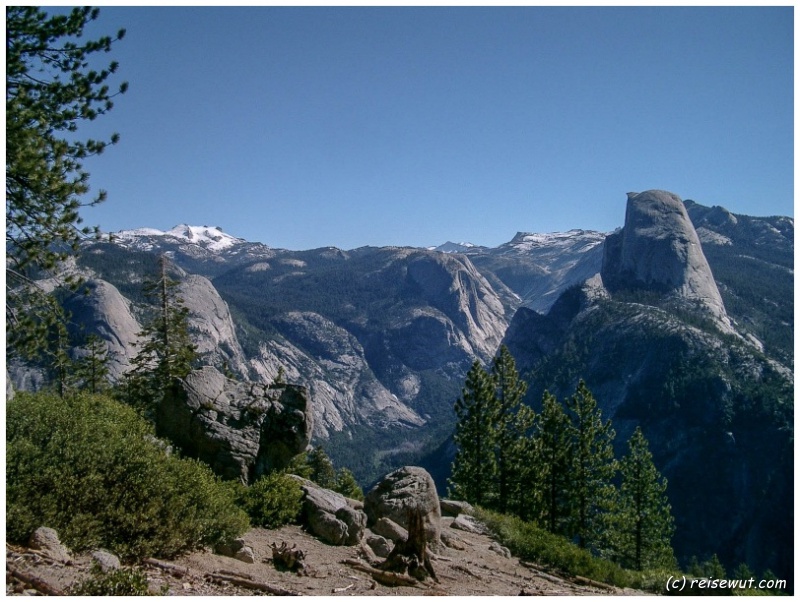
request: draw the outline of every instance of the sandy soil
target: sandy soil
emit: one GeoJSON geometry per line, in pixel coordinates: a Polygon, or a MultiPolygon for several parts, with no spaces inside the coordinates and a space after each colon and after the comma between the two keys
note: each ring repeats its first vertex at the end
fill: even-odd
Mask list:
{"type": "MultiPolygon", "coordinates": [[[[441,547],[431,558],[439,582],[428,580],[416,587],[391,587],[377,583],[371,576],[345,561],[368,564],[370,560],[360,546],[329,546],[294,525],[275,530],[253,529],[242,537],[255,553],[256,561],[252,564],[206,552],[198,552],[176,559],[140,565],[148,574],[151,590],[167,595],[200,596],[220,595],[224,596],[273,594],[294,595],[364,595],[368,596],[397,595],[597,595],[622,595],[643,593],[603,585],[564,579],[547,573],[540,568],[508,555],[488,536],[451,529],[452,518],[442,518],[442,531],[452,547],[441,547]],[[306,575],[277,570],[273,565],[271,544],[281,545],[282,541],[305,552],[306,575]]],[[[90,575],[91,559],[87,556],[75,556],[71,563],[63,564],[27,549],[7,545],[7,595],[34,595],[50,587],[64,592],[90,575]],[[41,587],[34,588],[13,577],[15,571],[41,581],[41,587]]]]}

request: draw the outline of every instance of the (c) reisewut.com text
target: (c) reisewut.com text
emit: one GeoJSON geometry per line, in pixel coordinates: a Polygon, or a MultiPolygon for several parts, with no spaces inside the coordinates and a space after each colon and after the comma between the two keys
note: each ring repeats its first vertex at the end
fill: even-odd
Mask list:
{"type": "Polygon", "coordinates": [[[667,581],[666,588],[667,592],[682,592],[686,589],[717,590],[751,589],[772,590],[779,590],[786,589],[787,583],[785,579],[757,579],[753,577],[746,579],[699,578],[683,576],[677,577],[669,577],[667,581]]]}

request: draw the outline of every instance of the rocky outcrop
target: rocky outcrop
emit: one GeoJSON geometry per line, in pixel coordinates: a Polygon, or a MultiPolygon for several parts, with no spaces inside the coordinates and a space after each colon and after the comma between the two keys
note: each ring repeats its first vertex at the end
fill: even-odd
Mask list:
{"type": "Polygon", "coordinates": [[[327,543],[334,545],[355,545],[361,541],[365,534],[367,518],[362,509],[363,505],[355,500],[351,500],[336,492],[323,488],[312,482],[293,475],[295,479],[299,481],[304,494],[303,501],[303,521],[310,531],[327,543]]]}
{"type": "Polygon", "coordinates": [[[440,541],[440,530],[441,514],[439,498],[431,475],[422,467],[406,466],[387,475],[366,495],[364,505],[370,527],[383,518],[387,518],[406,529],[408,528],[408,517],[411,510],[421,510],[423,517],[427,541],[435,547],[440,541]]]}
{"type": "Polygon", "coordinates": [[[89,279],[80,291],[70,297],[65,303],[65,308],[71,315],[71,324],[79,326],[81,332],[73,332],[79,338],[94,334],[105,342],[108,360],[109,376],[115,382],[131,368],[131,361],[137,354],[136,344],[141,327],[131,310],[130,302],[123,296],[115,286],[101,279],[89,279]]]}
{"type": "Polygon", "coordinates": [[[734,332],[726,313],[723,302],[694,227],[680,198],[666,191],[651,190],[640,193],[629,193],[624,228],[606,238],[601,275],[605,284],[611,290],[640,288],[659,293],[682,302],[689,308],[701,311],[711,318],[722,331],[730,334],[734,332]]]}
{"type": "Polygon", "coordinates": [[[269,385],[247,382],[238,382],[227,378],[214,368],[208,366],[190,373],[179,387],[160,404],[157,415],[157,427],[159,435],[167,437],[180,446],[187,455],[198,458],[209,464],[216,473],[225,478],[235,478],[247,483],[268,471],[286,466],[292,458],[306,450],[310,441],[313,424],[310,399],[306,388],[294,385],[269,385]]]}

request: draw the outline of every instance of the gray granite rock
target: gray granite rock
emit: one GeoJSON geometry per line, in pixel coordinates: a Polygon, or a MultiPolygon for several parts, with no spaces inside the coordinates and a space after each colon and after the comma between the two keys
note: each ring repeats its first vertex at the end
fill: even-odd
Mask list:
{"type": "Polygon", "coordinates": [[[306,388],[295,385],[267,385],[249,382],[240,382],[227,378],[215,368],[206,366],[189,374],[178,389],[159,405],[157,417],[158,434],[172,440],[188,455],[204,461],[222,478],[238,479],[245,483],[253,482],[262,474],[285,467],[293,458],[307,449],[313,429],[311,403],[306,388]]]}

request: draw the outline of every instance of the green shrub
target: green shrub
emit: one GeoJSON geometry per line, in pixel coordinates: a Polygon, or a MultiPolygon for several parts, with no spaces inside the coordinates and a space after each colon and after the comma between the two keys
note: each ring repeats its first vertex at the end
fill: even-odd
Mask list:
{"type": "Polygon", "coordinates": [[[577,575],[621,587],[629,587],[631,583],[631,573],[608,560],[595,557],[587,550],[579,547],[562,536],[553,534],[535,525],[513,516],[477,509],[476,517],[485,523],[503,545],[507,546],[513,554],[525,560],[532,561],[571,575],[577,575]]]}
{"type": "Polygon", "coordinates": [[[104,573],[95,565],[91,577],[70,589],[70,594],[76,596],[144,596],[151,595],[146,574],[138,569],[119,569],[104,573]]]}
{"type": "Polygon", "coordinates": [[[7,406],[6,453],[7,511],[7,538],[23,543],[37,527],[44,525],[55,528],[64,542],[76,551],[102,546],[127,559],[154,556],[170,557],[180,552],[234,538],[248,528],[247,516],[237,507],[230,487],[223,483],[202,463],[168,454],[154,437],[151,427],[129,407],[102,395],[79,394],[63,399],[55,395],[18,393],[7,406]]]}
{"type": "Polygon", "coordinates": [[[298,481],[283,473],[274,473],[260,478],[243,493],[243,505],[250,517],[252,524],[269,528],[276,528],[296,521],[301,511],[301,503],[303,492],[298,481]]]}
{"type": "Polygon", "coordinates": [[[364,501],[365,497],[363,491],[356,480],[352,472],[346,468],[341,468],[337,473],[335,490],[346,497],[360,501],[364,501]]]}

